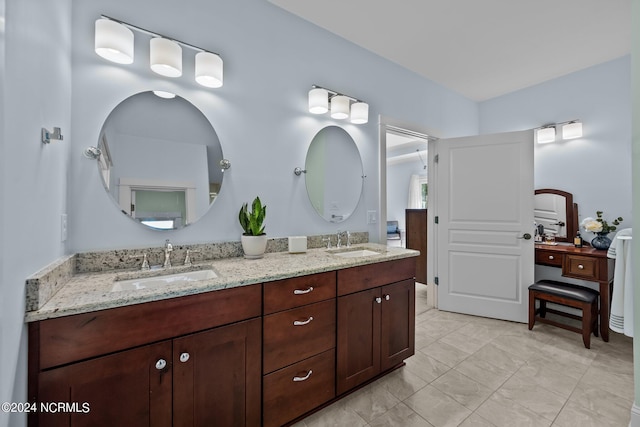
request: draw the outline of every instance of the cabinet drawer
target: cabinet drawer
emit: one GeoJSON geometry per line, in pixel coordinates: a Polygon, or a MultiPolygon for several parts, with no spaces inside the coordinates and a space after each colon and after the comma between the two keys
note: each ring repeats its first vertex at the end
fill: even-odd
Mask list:
{"type": "Polygon", "coordinates": [[[575,255],[566,255],[563,267],[563,275],[571,277],[591,279],[598,279],[598,260],[594,258],[586,257],[575,255]]]}
{"type": "Polygon", "coordinates": [[[337,291],[340,296],[397,282],[407,279],[414,278],[416,273],[416,257],[364,265],[345,269],[337,271],[337,291]]]}
{"type": "Polygon", "coordinates": [[[263,382],[263,423],[264,427],[280,426],[327,402],[335,397],[335,353],[333,349],[320,354],[265,376],[263,382]]]}
{"type": "Polygon", "coordinates": [[[562,267],[562,261],[563,255],[556,252],[543,250],[539,249],[535,249],[535,262],[536,264],[553,266],[558,267],[562,267]]]}
{"type": "Polygon", "coordinates": [[[269,314],[284,310],[333,298],[336,296],[336,275],[335,271],[275,281],[264,284],[264,314],[269,314]]]}
{"type": "Polygon", "coordinates": [[[335,299],[329,300],[270,315],[264,317],[263,330],[263,372],[268,373],[329,349],[335,347],[336,311],[336,304],[335,299]]]}

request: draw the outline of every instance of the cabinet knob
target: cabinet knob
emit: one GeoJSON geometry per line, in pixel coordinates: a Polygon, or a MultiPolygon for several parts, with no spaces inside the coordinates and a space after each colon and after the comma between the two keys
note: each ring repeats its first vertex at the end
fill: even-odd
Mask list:
{"type": "Polygon", "coordinates": [[[548,259],[549,258],[551,260],[555,259],[554,258],[554,256],[553,255],[549,255],[548,259]]]}
{"type": "Polygon", "coordinates": [[[167,364],[166,360],[162,359],[160,359],[156,362],[155,367],[157,370],[161,370],[165,368],[167,364]]]}
{"type": "Polygon", "coordinates": [[[292,292],[296,295],[300,295],[307,294],[313,291],[314,288],[311,286],[308,288],[303,290],[299,289],[296,289],[292,292]]]}
{"type": "Polygon", "coordinates": [[[388,301],[390,300],[390,295],[386,294],[385,296],[384,294],[384,298],[387,302],[388,301]]]}
{"type": "Polygon", "coordinates": [[[311,315],[309,318],[303,321],[294,321],[293,324],[295,326],[303,326],[309,324],[313,319],[313,317],[311,315]]]}
{"type": "Polygon", "coordinates": [[[584,270],[584,266],[581,264],[579,264],[578,267],[578,269],[582,270],[583,268],[584,270]]]}
{"type": "Polygon", "coordinates": [[[182,352],[184,353],[181,353],[179,358],[180,362],[184,363],[188,361],[190,357],[189,353],[185,352],[182,352]]]}
{"type": "Polygon", "coordinates": [[[382,300],[382,298],[378,297],[376,297],[375,300],[376,303],[381,304],[382,300]]]}
{"type": "Polygon", "coordinates": [[[293,379],[294,382],[298,382],[305,381],[311,376],[312,372],[310,369],[306,375],[302,377],[298,376],[295,376],[293,379]]]}

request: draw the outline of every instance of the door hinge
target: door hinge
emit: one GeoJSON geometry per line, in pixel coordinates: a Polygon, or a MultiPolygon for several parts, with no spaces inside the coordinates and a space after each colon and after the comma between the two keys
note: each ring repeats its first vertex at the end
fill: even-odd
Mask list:
{"type": "Polygon", "coordinates": [[[435,224],[438,224],[439,222],[439,217],[437,216],[435,216],[434,219],[435,224]]]}
{"type": "Polygon", "coordinates": [[[434,277],[434,281],[435,285],[439,285],[439,279],[436,275],[436,277],[434,277]]]}
{"type": "Polygon", "coordinates": [[[439,159],[439,154],[436,154],[434,157],[434,162],[437,163],[438,163],[439,159]]]}

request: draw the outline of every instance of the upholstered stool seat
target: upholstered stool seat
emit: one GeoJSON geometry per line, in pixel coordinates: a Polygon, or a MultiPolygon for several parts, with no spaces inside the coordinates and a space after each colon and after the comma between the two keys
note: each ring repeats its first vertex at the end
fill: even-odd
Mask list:
{"type": "Polygon", "coordinates": [[[599,292],[586,287],[550,280],[541,280],[529,286],[529,316],[528,329],[532,329],[536,321],[548,324],[582,334],[584,346],[590,349],[590,339],[591,333],[598,337],[598,310],[599,292]],[[582,321],[582,328],[578,328],[546,318],[547,312],[582,321]],[[547,302],[558,304],[582,310],[582,317],[545,307],[547,302]],[[539,300],[539,308],[536,310],[536,300],[539,300]]]}

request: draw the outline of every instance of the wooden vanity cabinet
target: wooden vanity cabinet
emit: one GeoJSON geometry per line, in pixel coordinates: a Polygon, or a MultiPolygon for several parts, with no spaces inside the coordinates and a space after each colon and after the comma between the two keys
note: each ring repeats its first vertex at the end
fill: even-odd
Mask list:
{"type": "Polygon", "coordinates": [[[335,395],[336,297],[336,271],[322,273],[277,281],[264,284],[263,357],[263,423],[264,427],[281,426],[333,399],[335,395]]]}
{"type": "Polygon", "coordinates": [[[29,415],[29,426],[112,426],[116,425],[155,426],[260,426],[261,326],[261,285],[249,286],[53,319],[30,323],[29,400],[36,403],[69,402],[72,409],[50,413],[39,410],[29,415]],[[123,341],[130,347],[122,351],[123,341]]]}
{"type": "Polygon", "coordinates": [[[415,281],[416,261],[415,257],[352,268],[337,271],[337,326],[336,393],[340,395],[398,365],[415,353],[415,281]]]}

